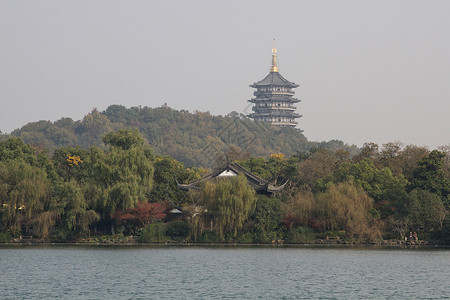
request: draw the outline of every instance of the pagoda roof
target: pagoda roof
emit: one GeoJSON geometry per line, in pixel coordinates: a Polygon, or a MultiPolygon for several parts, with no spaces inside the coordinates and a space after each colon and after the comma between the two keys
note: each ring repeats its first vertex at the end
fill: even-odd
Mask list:
{"type": "Polygon", "coordinates": [[[191,190],[199,190],[203,181],[208,180],[218,179],[223,177],[236,176],[243,173],[245,177],[246,176],[248,184],[258,193],[267,194],[272,194],[281,191],[287,183],[286,181],[283,185],[277,186],[272,184],[268,181],[257,176],[238,164],[236,163],[228,163],[228,164],[201,178],[193,181],[187,184],[181,184],[177,182],[179,188],[186,191],[191,190]]]}
{"type": "Polygon", "coordinates": [[[263,86],[268,86],[272,85],[277,86],[287,86],[293,88],[298,87],[299,85],[289,81],[282,76],[279,72],[276,72],[272,71],[262,80],[251,85],[249,86],[255,88],[263,86]]]}

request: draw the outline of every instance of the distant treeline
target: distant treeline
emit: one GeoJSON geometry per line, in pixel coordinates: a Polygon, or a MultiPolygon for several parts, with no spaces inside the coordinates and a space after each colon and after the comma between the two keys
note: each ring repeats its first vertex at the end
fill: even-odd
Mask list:
{"type": "MultiPolygon", "coordinates": [[[[254,122],[240,114],[233,112],[226,116],[213,116],[208,113],[198,112],[190,113],[185,110],[178,111],[167,107],[152,108],[146,107],[133,107],[128,109],[119,105],[111,105],[105,111],[100,112],[95,109],[79,121],[75,121],[70,118],[63,118],[55,122],[46,121],[32,122],[12,132],[11,136],[19,137],[26,143],[42,149],[47,149],[51,152],[58,148],[78,146],[85,149],[95,146],[105,149],[102,139],[103,135],[114,130],[129,128],[137,128],[156,153],[170,156],[188,166],[212,168],[216,165],[217,156],[227,151],[231,148],[242,157],[251,155],[257,157],[266,157],[271,154],[281,152],[289,156],[318,147],[332,150],[343,149],[355,155],[358,150],[356,146],[348,146],[341,141],[335,140],[327,142],[309,142],[298,129],[290,128],[277,128],[264,123],[254,122]]],[[[0,135],[0,139],[7,139],[10,135],[0,135]]]]}
{"type": "MultiPolygon", "coordinates": [[[[184,192],[177,187],[177,182],[187,183],[207,173],[206,169],[185,167],[183,163],[169,156],[156,154],[137,129],[121,129],[102,134],[102,147],[93,146],[86,149],[78,147],[56,147],[51,153],[43,150],[42,146],[32,146],[13,136],[0,142],[0,228],[2,241],[26,234],[55,241],[69,241],[87,239],[92,235],[117,233],[138,236],[140,241],[176,241],[268,243],[281,241],[293,243],[311,242],[318,238],[353,239],[365,241],[374,241],[382,239],[404,239],[416,233],[419,239],[450,242],[450,152],[448,147],[430,151],[425,148],[391,143],[380,146],[371,143],[365,144],[358,154],[352,155],[344,149],[332,150],[316,146],[306,150],[299,150],[285,156],[281,151],[262,157],[249,156],[237,147],[228,148],[226,154],[213,156],[218,164],[236,160],[253,173],[276,184],[287,183],[283,191],[274,197],[258,195],[250,188],[244,175],[207,182],[198,191],[184,192]]],[[[86,118],[99,118],[110,122],[106,116],[95,111],[86,118]]],[[[160,107],[161,112],[177,115],[183,113],[160,107]]],[[[202,115],[184,113],[200,122],[202,115]]],[[[198,128],[213,124],[212,117],[204,115],[208,123],[198,128]]],[[[168,122],[166,131],[170,134],[171,130],[168,122]]],[[[286,131],[278,130],[279,135],[286,131]]]]}

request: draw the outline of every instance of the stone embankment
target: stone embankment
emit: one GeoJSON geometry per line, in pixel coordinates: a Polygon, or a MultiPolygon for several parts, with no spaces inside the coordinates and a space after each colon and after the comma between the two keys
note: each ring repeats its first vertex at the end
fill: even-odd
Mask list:
{"type": "MultiPolygon", "coordinates": [[[[439,241],[409,240],[404,241],[400,240],[349,240],[337,238],[327,238],[325,239],[319,239],[309,242],[291,243],[287,244],[284,240],[277,240],[267,244],[268,245],[304,245],[321,245],[325,246],[329,245],[344,246],[384,246],[388,247],[409,246],[445,246],[445,244],[439,241]]],[[[46,245],[57,244],[84,245],[137,245],[142,244],[133,236],[100,236],[98,237],[93,237],[83,238],[69,243],[59,242],[53,242],[49,240],[41,239],[35,239],[31,237],[23,237],[15,239],[6,244],[23,244],[27,245],[38,244],[48,244],[46,245]]],[[[157,244],[166,244],[189,245],[200,245],[204,243],[198,243],[169,241],[164,243],[154,243],[157,244]]],[[[211,243],[215,245],[265,245],[263,244],[244,244],[231,242],[229,243],[211,243]]]]}
{"type": "Polygon", "coordinates": [[[327,239],[319,239],[315,241],[315,244],[322,245],[363,245],[386,246],[426,246],[441,245],[445,245],[439,241],[411,240],[406,241],[402,240],[349,240],[341,239],[329,238],[327,239]]]}

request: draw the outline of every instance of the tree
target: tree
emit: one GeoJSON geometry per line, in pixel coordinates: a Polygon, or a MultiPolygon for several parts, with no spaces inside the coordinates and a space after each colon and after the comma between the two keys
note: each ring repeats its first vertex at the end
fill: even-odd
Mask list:
{"type": "Polygon", "coordinates": [[[101,137],[106,133],[112,131],[112,125],[110,121],[106,116],[102,114],[95,108],[90,113],[86,115],[76,128],[75,132],[79,137],[79,142],[80,146],[85,148],[95,146],[100,146],[102,143],[101,137]]]}
{"type": "Polygon", "coordinates": [[[418,163],[413,173],[413,177],[410,182],[409,188],[410,190],[419,189],[426,190],[432,193],[435,193],[443,198],[447,197],[450,193],[450,180],[446,176],[443,170],[443,160],[445,157],[445,153],[435,150],[433,150],[428,156],[421,159],[418,163]]]}
{"type": "Polygon", "coordinates": [[[58,204],[60,212],[63,225],[64,226],[71,230],[76,231],[78,226],[80,222],[81,217],[85,214],[88,207],[82,190],[78,183],[74,180],[70,180],[70,181],[62,183],[57,189],[58,198],[59,198],[58,204]]]}
{"type": "Polygon", "coordinates": [[[379,159],[379,164],[380,166],[389,168],[393,174],[398,175],[402,174],[402,170],[399,158],[403,144],[399,142],[395,142],[397,143],[391,143],[383,144],[383,146],[380,152],[379,159]]]}
{"type": "Polygon", "coordinates": [[[36,160],[36,155],[34,149],[29,145],[24,143],[22,139],[15,137],[10,138],[0,142],[0,161],[4,161],[12,159],[19,159],[31,165],[36,165],[37,161],[36,160]]]}
{"type": "Polygon", "coordinates": [[[334,172],[332,180],[336,183],[341,182],[350,181],[354,182],[356,186],[360,187],[367,192],[370,197],[374,199],[376,208],[379,209],[383,217],[387,216],[393,213],[406,194],[406,188],[407,182],[402,175],[394,176],[388,168],[377,169],[373,161],[369,159],[359,160],[357,163],[344,163],[334,172]]]}
{"type": "Polygon", "coordinates": [[[107,145],[120,148],[123,150],[129,150],[133,146],[144,146],[144,140],[142,136],[137,129],[122,129],[115,132],[110,132],[102,137],[103,142],[107,145]]]}
{"type": "Polygon", "coordinates": [[[417,164],[421,159],[429,154],[429,150],[423,147],[419,147],[412,145],[407,145],[403,150],[399,152],[398,156],[396,157],[396,161],[400,166],[402,173],[406,179],[410,180],[413,176],[414,169],[416,168],[417,164]]]}
{"type": "Polygon", "coordinates": [[[269,242],[277,238],[277,234],[281,223],[283,219],[281,207],[281,203],[280,199],[276,198],[271,198],[262,195],[258,195],[255,209],[250,218],[252,223],[252,230],[256,235],[256,240],[253,242],[269,242]]]}
{"type": "Polygon", "coordinates": [[[360,237],[372,235],[370,220],[370,212],[373,206],[373,200],[361,189],[351,182],[342,182],[337,184],[329,183],[325,192],[318,194],[316,199],[317,203],[317,210],[318,214],[326,223],[329,228],[333,230],[340,229],[345,230],[347,238],[355,235],[360,237]]]}
{"type": "Polygon", "coordinates": [[[20,159],[12,159],[4,162],[0,162],[0,181],[1,215],[3,226],[7,231],[18,225],[19,216],[26,225],[30,225],[31,220],[38,214],[43,211],[45,204],[49,199],[50,183],[45,172],[38,168],[30,165],[20,159]]]}
{"type": "Polygon", "coordinates": [[[361,152],[353,157],[353,161],[356,162],[367,159],[377,159],[379,155],[379,150],[378,152],[379,146],[375,143],[370,142],[368,143],[364,143],[363,148],[362,146],[361,152]]]}
{"type": "Polygon", "coordinates": [[[298,171],[299,183],[309,189],[313,189],[319,180],[324,178],[332,174],[335,170],[337,166],[338,159],[332,151],[325,149],[319,149],[312,154],[309,158],[299,163],[298,171]]]}
{"type": "Polygon", "coordinates": [[[167,208],[166,203],[158,203],[138,202],[136,207],[122,211],[116,211],[114,218],[118,224],[128,224],[135,228],[140,228],[145,226],[155,221],[161,220],[166,216],[165,212],[167,208]]]}
{"type": "Polygon", "coordinates": [[[172,204],[177,205],[181,205],[188,201],[188,194],[178,188],[177,182],[186,182],[200,178],[201,174],[203,174],[205,170],[194,168],[185,168],[183,164],[168,156],[156,156],[154,163],[154,168],[155,170],[153,179],[154,181],[154,185],[150,196],[151,202],[158,202],[167,201],[172,204]]]}
{"type": "Polygon", "coordinates": [[[313,225],[309,223],[314,217],[316,206],[316,204],[313,193],[309,191],[298,191],[290,196],[286,201],[282,203],[284,218],[283,222],[285,226],[289,229],[294,226],[302,226],[313,225]]]}
{"type": "Polygon", "coordinates": [[[433,229],[441,229],[446,215],[446,210],[443,204],[439,195],[430,192],[425,190],[415,189],[410,192],[407,199],[408,201],[407,212],[408,218],[411,222],[411,225],[415,227],[424,231],[429,231],[433,229]]]}
{"type": "Polygon", "coordinates": [[[135,207],[136,204],[144,199],[149,199],[151,190],[153,185],[153,178],[154,168],[153,163],[154,157],[152,149],[148,146],[142,145],[132,145],[129,149],[125,150],[119,147],[111,147],[110,151],[106,153],[99,149],[93,148],[90,150],[88,159],[89,163],[88,175],[89,179],[89,195],[88,202],[106,219],[112,217],[117,209],[121,210],[135,207]]]}
{"type": "Polygon", "coordinates": [[[241,174],[230,178],[222,178],[215,181],[209,181],[205,183],[200,192],[198,205],[205,208],[197,218],[203,218],[202,222],[212,221],[223,239],[225,231],[231,231],[235,236],[255,207],[256,200],[255,191],[248,185],[246,177],[241,174]]]}

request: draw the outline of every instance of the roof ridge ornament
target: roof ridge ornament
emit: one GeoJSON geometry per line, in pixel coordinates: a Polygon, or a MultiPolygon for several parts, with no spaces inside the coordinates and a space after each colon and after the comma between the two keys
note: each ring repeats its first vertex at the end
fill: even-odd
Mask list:
{"type": "Polygon", "coordinates": [[[278,72],[277,63],[277,49],[275,47],[275,37],[274,40],[273,38],[274,42],[274,43],[272,51],[272,65],[270,71],[271,72],[278,72]]]}

